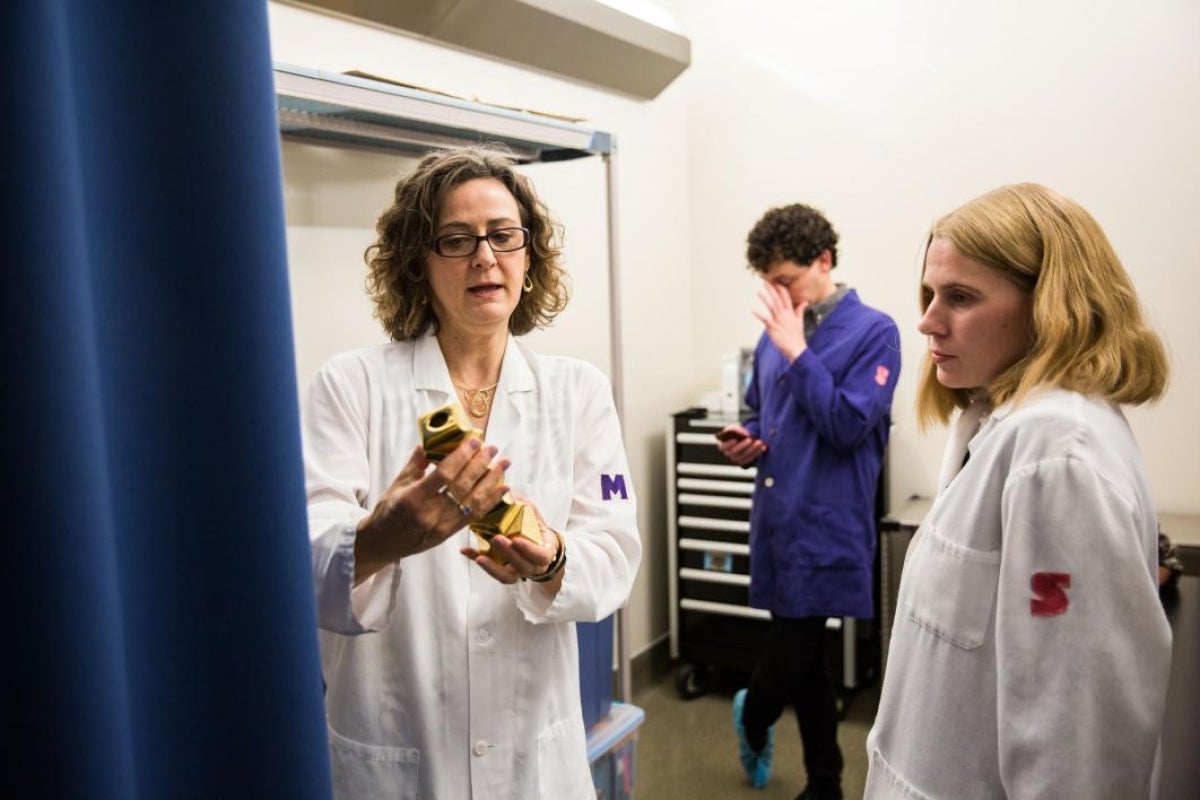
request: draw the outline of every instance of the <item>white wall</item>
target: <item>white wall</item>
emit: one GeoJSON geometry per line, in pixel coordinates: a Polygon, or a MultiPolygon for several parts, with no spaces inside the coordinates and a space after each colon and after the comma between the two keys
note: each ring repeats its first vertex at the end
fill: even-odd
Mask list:
{"type": "Polygon", "coordinates": [[[857,287],[865,300],[891,313],[902,329],[904,365],[895,403],[892,498],[932,492],[943,432],[920,435],[912,422],[915,376],[925,346],[916,332],[917,248],[932,219],[998,184],[1028,180],[1042,182],[1078,200],[1099,219],[1131,273],[1151,319],[1167,340],[1174,362],[1174,381],[1163,403],[1130,412],[1162,511],[1200,512],[1200,426],[1195,409],[1200,383],[1200,283],[1200,5],[1191,0],[1070,0],[961,3],[956,0],[754,0],[658,0],[679,19],[693,44],[693,64],[678,81],[687,99],[689,206],[694,278],[690,286],[694,326],[694,390],[718,383],[717,354],[754,340],[758,328],[748,314],[755,283],[744,267],[744,234],[767,206],[797,200],[824,208],[842,236],[837,277],[857,287]]]}
{"type": "Polygon", "coordinates": [[[364,290],[365,268],[363,253],[373,241],[373,223],[386,205],[397,176],[412,163],[412,159],[370,152],[283,142],[282,155],[290,289],[296,350],[298,390],[303,394],[322,363],[341,351],[387,341],[379,323],[372,317],[372,306],[364,290]]]}
{"type": "MultiPolygon", "coordinates": [[[[360,69],[459,95],[586,118],[617,137],[626,439],[639,498],[646,559],[627,614],[634,652],[653,644],[667,629],[664,450],[667,416],[719,385],[720,355],[754,342],[759,328],[750,315],[756,281],[744,267],[744,235],[768,206],[801,200],[825,209],[842,235],[838,278],[857,287],[865,300],[893,314],[902,330],[905,363],[894,407],[892,497],[932,491],[943,435],[916,432],[912,420],[913,387],[924,344],[916,334],[917,248],[932,219],[997,184],[1038,180],[1076,198],[1100,219],[1133,276],[1151,319],[1167,340],[1176,369],[1170,393],[1159,406],[1130,413],[1163,511],[1200,512],[1200,431],[1193,408],[1200,386],[1199,270],[1200,259],[1200,5],[1191,0],[1072,0],[963,3],[945,0],[660,0],[693,43],[693,65],[654,101],[639,100],[271,2],[272,56],[279,61],[330,71],[360,69]]],[[[369,227],[387,195],[354,202],[351,226],[369,227]]],[[[372,177],[362,195],[379,193],[372,177]]],[[[360,312],[345,308],[348,326],[360,312]]],[[[360,269],[359,252],[346,269],[360,269]]]]}

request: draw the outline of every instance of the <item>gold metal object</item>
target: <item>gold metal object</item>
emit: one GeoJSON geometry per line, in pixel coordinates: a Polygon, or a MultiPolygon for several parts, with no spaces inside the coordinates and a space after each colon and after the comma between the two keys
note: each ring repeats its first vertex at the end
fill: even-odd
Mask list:
{"type": "Polygon", "coordinates": [[[539,545],[543,544],[540,528],[534,511],[522,502],[514,499],[509,493],[505,493],[500,502],[483,517],[479,522],[471,524],[469,528],[476,536],[479,542],[478,550],[501,564],[507,563],[500,554],[491,549],[490,541],[493,536],[500,534],[512,539],[524,536],[539,545]]]}
{"type": "Polygon", "coordinates": [[[442,460],[468,438],[477,438],[482,444],[483,438],[483,431],[472,426],[466,419],[464,412],[458,404],[452,403],[440,407],[420,416],[418,422],[426,457],[435,462],[442,460]]]}
{"type": "MultiPolygon", "coordinates": [[[[492,551],[490,539],[498,534],[513,539],[524,536],[539,545],[544,544],[535,511],[506,492],[499,502],[478,521],[468,526],[478,540],[478,550],[498,563],[507,563],[498,552],[492,551]]],[[[483,432],[469,424],[461,407],[452,402],[419,416],[418,423],[426,456],[431,461],[440,461],[470,436],[483,441],[483,432]]]]}

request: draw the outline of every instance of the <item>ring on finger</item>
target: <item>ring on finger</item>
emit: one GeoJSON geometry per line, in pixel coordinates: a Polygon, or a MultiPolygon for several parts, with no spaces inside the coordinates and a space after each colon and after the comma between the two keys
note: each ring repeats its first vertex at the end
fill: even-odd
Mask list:
{"type": "Polygon", "coordinates": [[[471,507],[463,503],[450,491],[449,487],[444,487],[441,493],[453,504],[456,505],[461,515],[465,517],[470,515],[471,511],[471,507]]]}

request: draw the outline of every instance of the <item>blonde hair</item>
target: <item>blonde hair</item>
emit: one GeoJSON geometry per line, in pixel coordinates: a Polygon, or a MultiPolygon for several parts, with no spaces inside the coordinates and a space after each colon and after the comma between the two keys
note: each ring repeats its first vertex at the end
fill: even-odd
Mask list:
{"type": "MultiPolygon", "coordinates": [[[[999,271],[1032,294],[1031,346],[1028,352],[985,387],[992,404],[1021,400],[1031,389],[1044,385],[1101,396],[1114,402],[1134,405],[1159,399],[1165,390],[1169,375],[1167,355],[1159,337],[1147,324],[1131,280],[1108,239],[1094,218],[1082,206],[1046,187],[1031,182],[1000,187],[967,203],[933,223],[925,245],[938,238],[950,243],[965,256],[999,271]]],[[[955,408],[967,407],[970,391],[945,387],[937,381],[936,367],[927,355],[919,379],[916,410],[921,427],[948,420],[955,408]]],[[[920,304],[923,312],[933,300],[927,287],[921,286],[920,304]]]]}

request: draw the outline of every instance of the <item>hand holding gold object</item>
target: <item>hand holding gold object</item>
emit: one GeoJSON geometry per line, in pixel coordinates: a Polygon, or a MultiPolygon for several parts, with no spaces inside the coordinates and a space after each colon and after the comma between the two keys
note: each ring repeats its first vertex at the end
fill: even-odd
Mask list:
{"type": "MultiPolygon", "coordinates": [[[[523,536],[541,546],[543,541],[535,512],[524,503],[505,493],[501,500],[479,520],[469,525],[469,529],[476,535],[479,551],[501,564],[505,563],[503,557],[491,548],[490,539],[497,534],[513,539],[523,536]]],[[[426,456],[430,461],[439,462],[469,438],[483,439],[483,432],[469,424],[463,411],[457,403],[450,403],[419,416],[418,423],[426,456]]],[[[467,516],[470,512],[470,508],[459,503],[460,510],[467,516]]]]}

